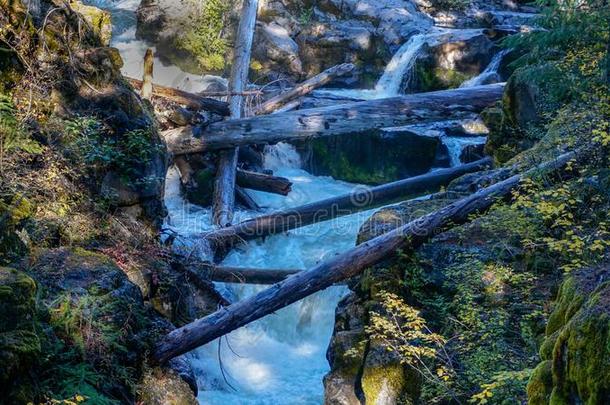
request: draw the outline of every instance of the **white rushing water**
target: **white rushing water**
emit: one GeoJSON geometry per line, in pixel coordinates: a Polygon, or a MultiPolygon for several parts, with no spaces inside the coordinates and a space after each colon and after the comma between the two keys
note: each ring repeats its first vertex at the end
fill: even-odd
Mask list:
{"type": "Polygon", "coordinates": [[[482,73],[462,83],[460,87],[463,88],[472,87],[484,84],[489,84],[493,82],[498,82],[502,80],[498,74],[498,70],[502,61],[504,57],[510,50],[502,50],[495,54],[489,64],[482,73]]]}
{"type": "MultiPolygon", "coordinates": [[[[322,378],[329,369],[325,354],[333,329],[335,308],[338,301],[346,291],[346,287],[331,287],[236,331],[223,338],[220,344],[220,360],[218,340],[196,350],[192,363],[199,378],[200,402],[206,404],[319,404],[323,402],[322,378]],[[220,361],[224,367],[225,375],[221,372],[220,361]]],[[[272,236],[263,241],[251,241],[245,246],[230,253],[222,264],[263,268],[285,268],[302,269],[311,267],[322,260],[354,246],[357,233],[362,222],[373,213],[368,211],[298,229],[283,235],[272,236]]],[[[256,201],[270,211],[291,207],[350,192],[354,185],[323,177],[313,176],[300,168],[300,159],[293,146],[280,144],[267,150],[265,165],[279,175],[289,178],[293,183],[293,191],[286,197],[259,192],[252,192],[256,201]]],[[[189,232],[194,234],[209,228],[210,210],[190,205],[184,201],[178,192],[179,180],[175,173],[168,178],[166,202],[169,212],[166,225],[188,239],[189,232]]],[[[234,300],[241,300],[265,288],[264,286],[218,284],[218,288],[234,300]]],[[[261,213],[238,211],[237,215],[241,219],[261,213]]]]}

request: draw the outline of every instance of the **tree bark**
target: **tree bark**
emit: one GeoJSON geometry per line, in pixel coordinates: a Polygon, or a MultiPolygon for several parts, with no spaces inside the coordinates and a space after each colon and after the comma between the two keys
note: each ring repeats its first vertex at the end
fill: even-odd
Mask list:
{"type": "Polygon", "coordinates": [[[248,220],[227,228],[216,230],[202,236],[208,240],[217,248],[223,248],[239,242],[278,233],[343,216],[370,209],[438,190],[441,186],[446,185],[452,180],[467,173],[481,170],[492,165],[490,157],[478,161],[453,168],[443,169],[422,175],[405,179],[371,188],[357,188],[351,193],[262,216],[248,220]]]}
{"type": "MultiPolygon", "coordinates": [[[[218,100],[201,96],[196,94],[160,85],[153,85],[153,96],[165,99],[186,106],[195,110],[204,110],[212,112],[222,116],[228,116],[230,113],[228,103],[218,100]]],[[[135,89],[141,89],[143,85],[143,81],[131,78],[125,78],[135,89]]]]}
{"type": "Polygon", "coordinates": [[[518,174],[453,203],[439,210],[419,218],[383,235],[377,237],[329,259],[308,270],[300,272],[248,298],[233,304],[214,313],[175,330],[166,335],[157,345],[152,358],[158,363],[163,363],[174,357],[192,350],[232,331],[345,279],[358,275],[365,269],[389,257],[399,250],[414,249],[420,246],[432,237],[457,225],[467,222],[473,214],[485,212],[499,199],[509,196],[525,176],[541,169],[555,169],[564,167],[576,154],[568,153],[551,162],[522,174],[518,174]]]}
{"type": "Polygon", "coordinates": [[[286,178],[238,169],[236,175],[237,173],[236,181],[238,185],[245,188],[267,192],[286,196],[291,190],[292,182],[286,178]]]}
{"type": "Polygon", "coordinates": [[[401,96],[384,99],[373,100],[245,118],[228,120],[211,124],[205,128],[199,127],[185,127],[180,130],[166,131],[164,135],[170,151],[175,154],[197,153],[254,144],[272,144],[284,141],[293,141],[325,136],[351,134],[387,127],[442,120],[451,117],[456,119],[463,115],[479,112],[502,98],[504,84],[488,85],[401,96]]]}
{"type": "MultiPolygon", "coordinates": [[[[229,91],[233,93],[241,93],[247,84],[252,44],[258,4],[258,0],[243,0],[240,20],[236,37],[236,45],[229,83],[229,91]]],[[[213,203],[213,221],[217,226],[224,227],[231,225],[233,217],[235,194],[236,169],[238,158],[238,150],[235,146],[220,153],[215,183],[213,203]]],[[[242,112],[243,96],[235,95],[230,98],[229,105],[231,118],[236,119],[241,118],[242,112]]]]}
{"type": "Polygon", "coordinates": [[[292,89],[284,93],[278,95],[268,100],[255,110],[255,114],[258,115],[268,114],[275,111],[283,105],[297,98],[310,93],[314,90],[328,83],[335,78],[342,76],[350,72],[354,69],[355,65],[348,63],[344,63],[332,67],[309,79],[298,85],[292,89]]]}
{"type": "Polygon", "coordinates": [[[141,92],[141,95],[143,99],[151,100],[153,93],[153,73],[154,61],[153,52],[151,48],[147,48],[144,58],[143,76],[141,92]]]}

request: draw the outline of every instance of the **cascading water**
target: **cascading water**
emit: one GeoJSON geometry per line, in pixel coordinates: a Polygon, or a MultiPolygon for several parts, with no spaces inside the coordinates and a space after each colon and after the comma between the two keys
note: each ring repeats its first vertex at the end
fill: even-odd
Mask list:
{"type": "Polygon", "coordinates": [[[492,82],[499,82],[501,79],[497,73],[501,63],[504,57],[510,50],[502,50],[494,55],[491,61],[484,71],[480,74],[462,83],[460,87],[463,88],[472,87],[484,84],[488,84],[492,82]]]}
{"type": "MultiPolygon", "coordinates": [[[[322,377],[329,369],[325,353],[334,325],[334,309],[339,299],[346,291],[346,287],[331,287],[236,331],[219,341],[213,342],[195,352],[193,362],[201,390],[199,401],[206,404],[271,404],[280,403],[303,404],[321,404],[323,399],[322,377]],[[224,377],[219,365],[221,361],[225,373],[224,377]]],[[[223,261],[225,265],[265,268],[309,268],[324,259],[354,246],[354,242],[361,223],[373,213],[368,211],[294,230],[288,234],[271,236],[264,241],[252,241],[239,250],[235,250],[223,261]]],[[[350,192],[354,185],[334,180],[328,177],[316,177],[301,169],[299,156],[292,145],[280,144],[268,148],[265,157],[265,166],[281,176],[289,178],[293,183],[293,191],[286,197],[259,192],[252,192],[256,201],[270,212],[350,192]]],[[[166,204],[170,213],[166,225],[188,239],[188,234],[209,228],[210,210],[198,208],[185,203],[179,193],[178,176],[169,176],[167,184],[166,204]],[[200,228],[184,225],[200,223],[200,228]]],[[[240,300],[261,290],[264,286],[218,284],[218,288],[234,300],[240,300]]],[[[237,214],[240,219],[258,214],[240,210],[237,214]]]]}
{"type": "Polygon", "coordinates": [[[373,90],[352,90],[348,89],[326,90],[318,91],[318,94],[327,94],[349,98],[362,99],[375,99],[389,97],[399,94],[401,87],[406,80],[406,88],[411,80],[417,59],[421,54],[423,48],[430,38],[438,35],[438,33],[433,33],[429,34],[418,34],[413,36],[398,49],[386,67],[382,75],[373,90]]]}

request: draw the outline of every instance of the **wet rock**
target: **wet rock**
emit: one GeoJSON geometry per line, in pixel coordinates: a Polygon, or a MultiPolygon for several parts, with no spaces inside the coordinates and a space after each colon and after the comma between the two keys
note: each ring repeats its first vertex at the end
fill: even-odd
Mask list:
{"type": "Polygon", "coordinates": [[[414,404],[419,396],[420,384],[420,377],[416,371],[400,363],[400,360],[394,352],[389,351],[385,345],[376,341],[371,341],[368,350],[364,366],[362,373],[361,384],[364,397],[364,403],[370,403],[379,405],[414,404]]]}
{"type": "Polygon", "coordinates": [[[380,131],[370,131],[366,133],[358,134],[324,137],[313,140],[300,147],[305,151],[303,160],[306,164],[306,168],[316,175],[329,175],[337,179],[358,183],[373,184],[380,184],[424,173],[430,170],[434,164],[438,148],[441,142],[439,138],[435,137],[420,136],[406,129],[388,129],[380,131]]]}
{"type": "Polygon", "coordinates": [[[484,144],[476,144],[474,145],[468,145],[464,148],[460,154],[460,161],[463,163],[469,163],[481,159],[485,157],[484,148],[484,144]]]}
{"type": "Polygon", "coordinates": [[[352,19],[369,22],[377,28],[377,34],[381,36],[385,45],[399,46],[415,33],[425,31],[433,26],[433,21],[430,17],[419,11],[417,4],[413,1],[390,0],[381,2],[372,0],[349,0],[345,1],[333,0],[324,0],[317,3],[317,7],[322,11],[343,19],[352,19]]]}
{"type": "Polygon", "coordinates": [[[311,24],[303,29],[296,39],[299,46],[300,55],[305,73],[308,77],[317,74],[330,67],[344,62],[369,61],[377,57],[377,52],[383,52],[384,47],[374,36],[375,28],[370,22],[354,20],[341,20],[327,23],[318,22],[311,24]]]}

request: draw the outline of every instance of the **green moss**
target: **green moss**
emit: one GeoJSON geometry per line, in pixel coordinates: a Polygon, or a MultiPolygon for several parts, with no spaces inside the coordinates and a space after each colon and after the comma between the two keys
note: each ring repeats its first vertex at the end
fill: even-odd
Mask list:
{"type": "Polygon", "coordinates": [[[190,16],[188,20],[184,23],[183,34],[175,39],[175,46],[179,49],[193,56],[196,60],[200,70],[205,71],[220,72],[225,68],[226,60],[226,54],[229,49],[229,43],[227,42],[223,33],[228,16],[232,6],[232,1],[214,0],[208,0],[198,14],[190,16]]]}
{"type": "Polygon", "coordinates": [[[528,386],[528,396],[532,404],[544,404],[543,399],[550,393],[549,403],[555,405],[571,404],[576,402],[591,405],[605,403],[610,399],[610,318],[607,305],[610,299],[610,282],[598,284],[597,280],[606,278],[608,269],[583,269],[565,280],[559,292],[557,302],[547,327],[547,338],[541,351],[545,361],[538,367],[546,369],[551,365],[552,379],[542,373],[536,378],[532,378],[528,386]],[[553,350],[548,349],[552,344],[553,350]]]}
{"type": "Polygon", "coordinates": [[[528,403],[531,405],[548,405],[551,391],[549,388],[552,384],[552,362],[547,360],[542,362],[534,369],[527,386],[528,403]]]}
{"type": "Polygon", "coordinates": [[[418,80],[418,86],[420,91],[425,92],[447,89],[453,88],[457,88],[465,81],[473,77],[453,69],[445,69],[438,67],[432,68],[423,64],[418,64],[416,67],[416,76],[418,80]]]}
{"type": "Polygon", "coordinates": [[[103,44],[109,45],[110,43],[112,32],[112,22],[110,13],[93,6],[85,5],[79,1],[73,1],[70,5],[76,12],[80,13],[91,26],[95,35],[99,36],[103,44]]]}
{"type": "MultiPolygon", "coordinates": [[[[366,403],[376,404],[380,397],[390,395],[395,398],[400,397],[404,390],[406,389],[409,382],[405,370],[403,366],[399,364],[390,364],[376,367],[365,367],[363,373],[361,380],[361,384],[366,403]]],[[[410,402],[400,402],[406,405],[410,402]]]]}

